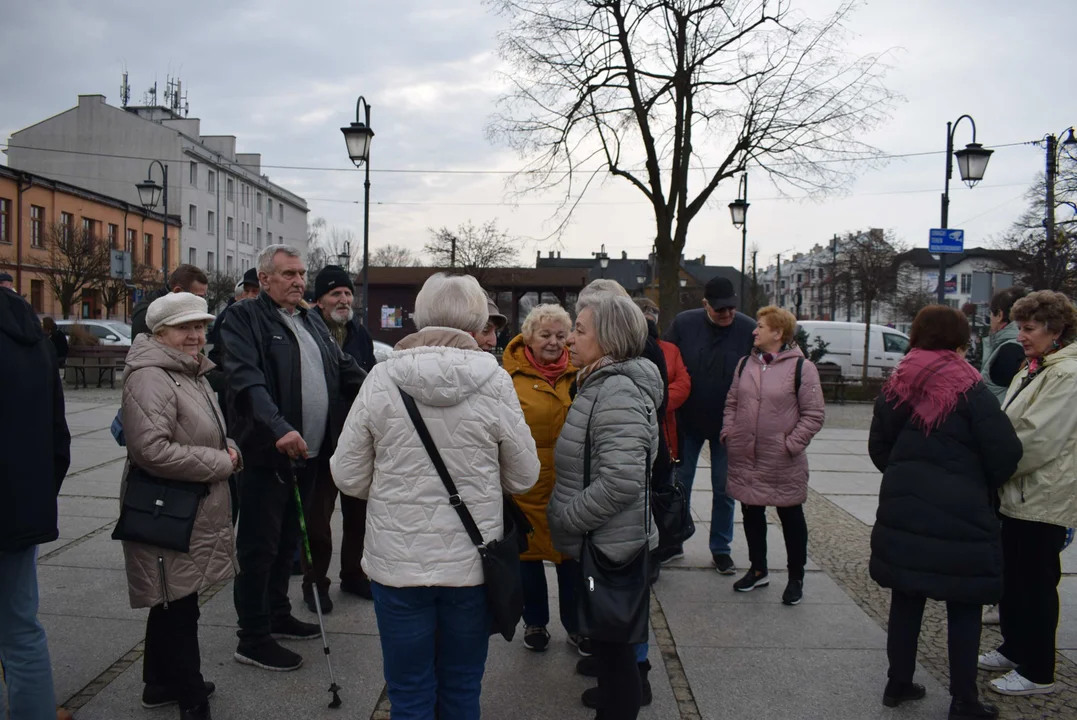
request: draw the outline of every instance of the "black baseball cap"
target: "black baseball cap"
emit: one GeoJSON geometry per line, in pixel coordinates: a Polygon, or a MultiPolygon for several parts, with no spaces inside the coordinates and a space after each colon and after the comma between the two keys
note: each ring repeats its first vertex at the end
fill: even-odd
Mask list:
{"type": "Polygon", "coordinates": [[[736,308],[738,305],[738,299],[733,285],[731,281],[723,277],[714,277],[706,283],[704,296],[710,306],[715,310],[725,308],[736,308]]]}

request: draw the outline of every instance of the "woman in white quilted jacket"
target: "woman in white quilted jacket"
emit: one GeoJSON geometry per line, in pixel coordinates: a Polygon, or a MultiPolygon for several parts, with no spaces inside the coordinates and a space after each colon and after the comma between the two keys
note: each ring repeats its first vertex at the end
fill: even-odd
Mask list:
{"type": "Polygon", "coordinates": [[[465,530],[402,402],[401,389],[414,399],[462,499],[487,542],[503,538],[502,493],[523,494],[535,484],[541,467],[511,379],[491,354],[481,351],[471,333],[482,331],[488,320],[487,297],[473,277],[435,274],[424,285],[415,300],[414,322],[419,331],[401,340],[389,358],[372,369],[352,407],[330,463],[334,480],[343,493],[369,501],[362,567],[371,580],[393,720],[430,720],[437,707],[441,717],[468,720],[480,718],[480,695],[490,631],[481,558],[465,530]]]}

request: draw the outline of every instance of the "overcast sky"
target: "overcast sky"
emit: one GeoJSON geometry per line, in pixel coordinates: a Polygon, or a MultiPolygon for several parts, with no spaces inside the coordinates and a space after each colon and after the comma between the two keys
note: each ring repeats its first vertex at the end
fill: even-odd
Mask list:
{"type": "MultiPolygon", "coordinates": [[[[522,242],[521,260],[530,265],[536,250],[559,249],[566,255],[586,255],[605,243],[607,252],[644,258],[654,238],[653,219],[641,195],[623,180],[609,179],[587,196],[560,242],[546,241],[557,196],[528,196],[511,203],[503,174],[521,166],[520,158],[485,139],[484,127],[503,88],[497,75],[496,35],[503,23],[478,0],[227,0],[189,0],[162,12],[160,4],[130,0],[36,0],[5,3],[0,39],[0,144],[14,131],[76,105],[78,94],[102,93],[118,107],[121,71],[128,69],[135,105],[156,79],[162,93],[167,74],[179,77],[189,93],[190,116],[201,118],[203,134],[235,134],[239,151],[261,153],[265,174],[308,200],[311,215],[362,233],[362,175],[350,165],[339,128],[353,120],[356,96],[363,93],[373,106],[371,247],[394,243],[420,250],[430,228],[495,218],[522,242]],[[434,174],[398,170],[500,170],[498,174],[434,174]],[[311,166],[342,171],[277,169],[271,166],[311,166]]],[[[859,9],[849,23],[857,52],[895,49],[887,85],[904,98],[888,123],[866,140],[890,154],[938,151],[933,155],[898,160],[861,175],[848,195],[817,201],[780,200],[762,175],[752,176],[749,242],[760,247],[760,268],[773,261],[775,254],[823,243],[835,233],[870,227],[890,228],[910,246],[926,245],[929,228],[937,227],[944,170],[945,124],[966,112],[976,118],[979,140],[987,145],[1033,141],[1077,123],[1077,102],[1070,91],[1073,67],[1072,0],[872,0],[859,9]]],[[[997,149],[982,184],[970,192],[956,177],[951,187],[951,226],[966,229],[966,246],[986,245],[1021,212],[1024,192],[1044,166],[1044,150],[1027,145],[997,149]]],[[[691,227],[686,255],[706,254],[709,264],[739,264],[740,234],[731,226],[726,204],[736,196],[736,184],[725,183],[691,227]]],[[[833,0],[792,0],[812,16],[835,5],[833,0]]],[[[955,137],[958,148],[971,140],[965,124],[955,137]]]]}

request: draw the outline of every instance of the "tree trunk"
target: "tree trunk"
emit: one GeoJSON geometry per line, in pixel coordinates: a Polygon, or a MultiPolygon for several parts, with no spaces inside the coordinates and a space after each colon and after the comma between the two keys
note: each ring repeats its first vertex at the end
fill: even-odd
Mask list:
{"type": "Polygon", "coordinates": [[[658,229],[660,234],[656,244],[657,277],[660,290],[659,305],[661,309],[660,316],[663,328],[667,327],[677,315],[684,309],[681,302],[680,271],[680,250],[673,240],[667,227],[662,238],[662,228],[658,229]]]}
{"type": "Polygon", "coordinates": [[[865,330],[862,371],[862,382],[866,387],[868,376],[870,340],[871,330],[870,325],[872,302],[871,297],[865,299],[865,315],[864,320],[865,326],[865,330]]]}

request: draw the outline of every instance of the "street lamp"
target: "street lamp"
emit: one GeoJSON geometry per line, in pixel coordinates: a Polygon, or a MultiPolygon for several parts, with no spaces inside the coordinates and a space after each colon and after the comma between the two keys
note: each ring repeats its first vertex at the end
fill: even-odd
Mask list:
{"type": "Polygon", "coordinates": [[[163,198],[163,208],[162,213],[164,217],[162,243],[162,255],[164,282],[167,287],[169,270],[168,224],[168,215],[167,211],[168,199],[168,166],[157,160],[152,160],[149,166],[146,180],[135,184],[138,192],[140,201],[144,209],[152,212],[163,198]],[[163,184],[159,186],[152,178],[152,172],[154,165],[160,166],[163,177],[163,184]]]}
{"type": "Polygon", "coordinates": [[[746,242],[747,234],[746,215],[750,204],[747,200],[748,184],[747,172],[743,173],[739,182],[737,199],[729,204],[733,226],[742,230],[742,248],[741,267],[740,296],[742,303],[745,296],[746,256],[746,242]]]}
{"type": "MultiPolygon", "coordinates": [[[[944,189],[941,200],[941,229],[948,229],[949,185],[953,170],[953,159],[957,158],[961,179],[971,188],[982,180],[990,157],[993,151],[976,142],[976,127],[973,118],[965,113],[952,123],[947,122],[946,171],[944,189]],[[954,152],[954,131],[963,119],[967,119],[972,127],[972,141],[962,150],[954,152]]],[[[938,305],[945,304],[945,283],[946,253],[940,253],[937,298],[938,305]]]]}
{"type": "Polygon", "coordinates": [[[338,263],[350,274],[350,264],[351,254],[350,241],[345,241],[340,253],[337,256],[338,263]]]}
{"type": "Polygon", "coordinates": [[[370,106],[363,96],[359,96],[356,106],[356,121],[341,130],[345,139],[349,157],[356,167],[365,166],[364,197],[363,250],[362,283],[363,287],[362,302],[362,325],[369,328],[368,306],[369,298],[368,270],[369,266],[369,216],[370,194],[370,147],[374,133],[370,124],[370,106]]]}
{"type": "Polygon", "coordinates": [[[1058,164],[1059,156],[1063,148],[1068,148],[1067,152],[1072,151],[1077,145],[1077,139],[1074,135],[1074,128],[1071,127],[1064,131],[1067,135],[1059,148],[1056,135],[1049,135],[1045,136],[1046,146],[1046,174],[1045,178],[1046,196],[1045,200],[1046,216],[1044,223],[1047,238],[1050,244],[1056,237],[1055,210],[1055,186],[1058,170],[1058,164]]]}
{"type": "Polygon", "coordinates": [[[609,257],[605,251],[605,245],[602,244],[599,252],[595,254],[595,255],[599,261],[600,269],[602,270],[601,277],[604,277],[604,272],[607,268],[609,264],[609,257]]]}
{"type": "Polygon", "coordinates": [[[687,287],[687,279],[683,277],[682,277],[680,278],[679,279],[679,284],[682,289],[687,287]]]}

